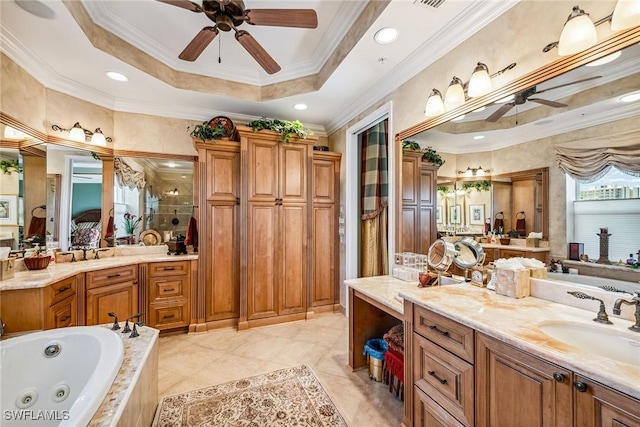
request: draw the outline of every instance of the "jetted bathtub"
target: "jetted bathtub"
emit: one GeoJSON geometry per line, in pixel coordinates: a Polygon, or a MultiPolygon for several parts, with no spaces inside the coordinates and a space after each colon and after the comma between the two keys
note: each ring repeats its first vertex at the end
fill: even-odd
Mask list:
{"type": "Polygon", "coordinates": [[[0,342],[0,401],[1,405],[0,426],[86,426],[104,399],[120,368],[124,357],[124,346],[119,334],[103,326],[85,326],[64,328],[32,333],[0,342]]]}

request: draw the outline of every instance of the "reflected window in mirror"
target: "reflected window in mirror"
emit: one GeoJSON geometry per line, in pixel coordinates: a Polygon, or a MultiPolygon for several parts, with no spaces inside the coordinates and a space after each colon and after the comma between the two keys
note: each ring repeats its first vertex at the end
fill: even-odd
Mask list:
{"type": "Polygon", "coordinates": [[[156,245],[172,239],[185,238],[188,222],[194,213],[193,202],[193,162],[181,160],[157,159],[137,157],[115,157],[115,190],[114,219],[116,244],[133,244],[156,245]]]}

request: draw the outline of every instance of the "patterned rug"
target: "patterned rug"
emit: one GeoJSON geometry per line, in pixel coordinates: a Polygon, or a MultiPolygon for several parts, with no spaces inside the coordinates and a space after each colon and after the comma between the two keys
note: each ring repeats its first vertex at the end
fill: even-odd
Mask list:
{"type": "Polygon", "coordinates": [[[162,427],[176,426],[195,427],[213,426],[218,427],[257,427],[276,426],[281,427],[326,426],[347,427],[345,421],[310,368],[305,365],[279,370],[265,374],[165,397],[159,403],[153,426],[162,427]]]}

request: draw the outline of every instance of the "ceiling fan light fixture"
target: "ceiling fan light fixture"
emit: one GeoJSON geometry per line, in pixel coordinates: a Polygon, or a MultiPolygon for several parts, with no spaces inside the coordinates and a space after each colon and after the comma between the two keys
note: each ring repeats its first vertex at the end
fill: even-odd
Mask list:
{"type": "Polygon", "coordinates": [[[465,96],[464,92],[463,83],[459,78],[454,76],[446,92],[444,102],[445,110],[449,111],[458,107],[465,103],[465,96]]]}
{"type": "Polygon", "coordinates": [[[457,122],[463,120],[465,117],[464,113],[463,115],[458,116],[455,118],[450,120],[453,122],[457,122]]]}
{"type": "Polygon", "coordinates": [[[84,142],[86,141],[84,129],[82,127],[79,123],[80,122],[76,122],[73,127],[69,130],[68,137],[71,140],[79,142],[84,142]]]}
{"type": "Polygon", "coordinates": [[[399,33],[397,29],[390,27],[384,27],[376,32],[374,36],[374,40],[379,44],[389,44],[394,42],[398,37],[399,33]]]}
{"type": "Polygon", "coordinates": [[[491,78],[488,71],[488,67],[484,63],[478,62],[476,67],[474,71],[471,76],[468,87],[468,93],[469,97],[476,97],[485,95],[491,92],[492,86],[491,78]]]}
{"type": "Polygon", "coordinates": [[[640,0],[618,0],[614,9],[611,20],[611,29],[614,31],[624,30],[632,27],[640,25],[640,0]]]}
{"type": "Polygon", "coordinates": [[[515,94],[511,94],[494,102],[494,104],[501,104],[509,102],[515,99],[515,94]]]}
{"type": "Polygon", "coordinates": [[[578,6],[574,6],[572,12],[569,16],[564,26],[559,40],[558,49],[559,56],[565,56],[578,53],[593,46],[597,43],[597,35],[594,23],[590,18],[588,14],[578,6]]]}
{"type": "Polygon", "coordinates": [[[425,114],[427,117],[431,117],[439,115],[444,112],[444,105],[441,93],[440,91],[434,88],[430,94],[427,101],[425,109],[425,114]]]}

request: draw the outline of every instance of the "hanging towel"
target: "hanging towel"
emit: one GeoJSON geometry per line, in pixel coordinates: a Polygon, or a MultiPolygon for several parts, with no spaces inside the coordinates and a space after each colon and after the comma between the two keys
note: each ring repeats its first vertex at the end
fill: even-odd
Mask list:
{"type": "Polygon", "coordinates": [[[30,238],[35,236],[39,236],[44,237],[46,233],[46,218],[36,217],[32,217],[29,226],[26,238],[30,238]]]}
{"type": "Polygon", "coordinates": [[[517,215],[522,215],[522,218],[517,218],[516,223],[516,230],[520,236],[525,236],[526,234],[526,222],[525,218],[524,213],[520,213],[517,215]]]}
{"type": "Polygon", "coordinates": [[[107,226],[107,229],[105,233],[105,238],[109,238],[113,237],[114,233],[114,217],[110,215],[109,218],[107,226]]]}
{"type": "Polygon", "coordinates": [[[198,241],[198,235],[197,224],[196,219],[192,216],[189,220],[187,227],[185,241],[184,240],[185,245],[192,245],[197,253],[198,241]]]}

